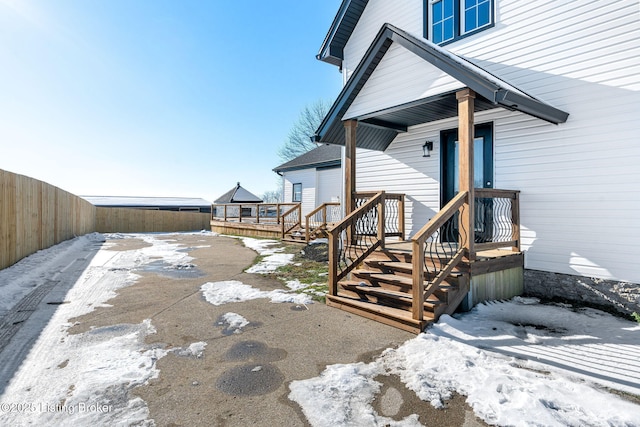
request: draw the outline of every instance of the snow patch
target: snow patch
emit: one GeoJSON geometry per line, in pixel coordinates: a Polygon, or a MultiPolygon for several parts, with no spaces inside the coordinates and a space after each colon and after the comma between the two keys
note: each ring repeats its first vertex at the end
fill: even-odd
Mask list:
{"type": "Polygon", "coordinates": [[[290,385],[289,399],[298,402],[309,422],[315,427],[356,426],[421,426],[416,415],[409,416],[400,422],[380,415],[373,409],[372,404],[376,394],[380,391],[381,384],[372,379],[382,373],[381,366],[375,363],[366,364],[362,363],[342,364],[328,366],[319,377],[301,381],[293,381],[290,385]]]}
{"type": "Polygon", "coordinates": [[[242,328],[246,326],[250,323],[247,319],[236,313],[230,312],[223,315],[222,317],[224,321],[228,325],[226,329],[233,330],[233,333],[240,333],[242,328]]]}
{"type": "Polygon", "coordinates": [[[371,403],[377,387],[372,378],[382,373],[396,375],[420,398],[439,408],[455,393],[464,395],[477,416],[492,425],[535,426],[625,426],[640,425],[640,412],[637,405],[604,391],[605,386],[640,395],[638,345],[637,336],[640,326],[593,309],[569,310],[565,306],[543,305],[534,300],[517,298],[509,302],[484,304],[457,318],[445,315],[426,332],[406,342],[397,349],[388,349],[375,361],[367,365],[359,364],[328,366],[318,378],[291,382],[289,398],[299,403],[312,425],[364,425],[381,426],[390,423],[374,412],[371,403]]]}
{"type": "Polygon", "coordinates": [[[201,290],[206,301],[214,305],[220,305],[233,302],[238,302],[264,298],[270,299],[274,303],[284,303],[309,304],[314,301],[308,295],[292,293],[284,290],[262,291],[245,284],[239,281],[208,282],[201,286],[201,290]]]}

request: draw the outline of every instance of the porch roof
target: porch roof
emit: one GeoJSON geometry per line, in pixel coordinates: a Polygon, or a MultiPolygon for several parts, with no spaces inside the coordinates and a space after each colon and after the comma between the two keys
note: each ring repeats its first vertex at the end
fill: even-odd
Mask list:
{"type": "Polygon", "coordinates": [[[314,136],[315,141],[341,145],[345,145],[345,133],[342,121],[348,119],[357,119],[359,123],[357,141],[358,147],[384,151],[400,131],[405,133],[410,126],[458,116],[455,91],[447,92],[355,117],[344,117],[347,111],[392,44],[397,43],[457,80],[476,93],[475,108],[476,112],[500,107],[521,112],[555,124],[563,123],[567,120],[568,114],[527,94],[467,60],[452,53],[428,41],[419,39],[404,31],[390,24],[384,24],[374,41],[327,114],[314,136]]]}

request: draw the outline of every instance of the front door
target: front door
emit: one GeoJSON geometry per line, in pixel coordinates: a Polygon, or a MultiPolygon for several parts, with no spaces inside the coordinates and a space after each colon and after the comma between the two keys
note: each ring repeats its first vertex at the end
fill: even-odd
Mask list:
{"type": "MultiPolygon", "coordinates": [[[[454,129],[441,132],[441,148],[442,152],[441,163],[442,178],[441,183],[441,207],[445,206],[458,192],[459,186],[458,130],[454,129]]],[[[476,125],[474,137],[474,188],[493,188],[493,135],[492,123],[476,125]]],[[[493,230],[492,224],[493,214],[493,207],[490,200],[481,199],[476,201],[476,211],[475,220],[476,224],[475,237],[475,242],[482,242],[491,241],[493,230]]]]}

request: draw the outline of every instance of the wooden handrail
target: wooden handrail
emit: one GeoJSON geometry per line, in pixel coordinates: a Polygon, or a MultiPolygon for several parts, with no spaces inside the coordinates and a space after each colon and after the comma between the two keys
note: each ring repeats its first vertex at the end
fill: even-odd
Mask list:
{"type": "Polygon", "coordinates": [[[359,216],[364,209],[368,209],[371,205],[375,204],[377,200],[374,200],[385,192],[379,192],[374,195],[376,196],[369,200],[364,204],[360,207],[349,214],[339,223],[327,231],[332,232],[339,228],[344,224],[348,222],[353,218],[359,216]]]}
{"type": "Polygon", "coordinates": [[[345,276],[380,245],[385,236],[378,234],[375,238],[369,236],[373,241],[370,246],[366,246],[359,251],[354,251],[356,258],[351,260],[351,263],[345,266],[345,268],[339,271],[339,262],[346,259],[345,254],[340,255],[340,239],[343,232],[347,233],[347,242],[342,249],[352,244],[352,240],[355,236],[355,228],[357,220],[365,215],[378,205],[382,205],[384,210],[384,192],[379,192],[364,204],[348,215],[339,223],[328,230],[329,242],[329,291],[330,295],[337,295],[337,285],[339,280],[345,276]]]}
{"type": "Polygon", "coordinates": [[[454,213],[468,200],[468,192],[460,192],[442,209],[424,226],[414,236],[411,240],[414,242],[419,242],[423,244],[429,236],[430,236],[449,220],[454,213]]]}
{"type": "Polygon", "coordinates": [[[301,205],[302,204],[298,203],[286,212],[282,214],[281,231],[282,238],[284,238],[287,233],[292,230],[297,226],[301,226],[301,205]],[[293,225],[286,229],[287,217],[296,211],[298,212],[297,221],[293,222],[292,221],[293,225]]]}
{"type": "MultiPolygon", "coordinates": [[[[492,236],[492,241],[488,242],[480,242],[475,244],[477,251],[484,250],[507,247],[511,247],[513,252],[520,252],[520,217],[519,206],[520,190],[508,190],[488,188],[475,188],[475,199],[499,199],[503,199],[510,200],[509,213],[501,218],[508,218],[511,230],[507,230],[506,225],[504,221],[499,224],[503,226],[501,230],[499,240],[493,241],[496,236],[492,236]]],[[[503,209],[503,214],[506,213],[503,209]]],[[[494,222],[493,226],[497,225],[494,222]]]]}
{"type": "Polygon", "coordinates": [[[445,223],[451,219],[468,200],[469,192],[460,192],[442,209],[411,239],[412,243],[412,316],[415,320],[423,320],[424,314],[424,304],[425,300],[450,273],[462,259],[464,255],[464,249],[459,245],[457,252],[429,283],[425,289],[424,276],[425,244],[427,239],[439,230],[445,223]]]}
{"type": "Polygon", "coordinates": [[[211,211],[212,220],[220,219],[224,221],[236,219],[241,221],[245,218],[254,218],[257,223],[272,218],[272,220],[279,224],[281,219],[281,208],[290,206],[294,208],[298,204],[290,203],[230,203],[226,204],[212,204],[211,211]],[[260,213],[260,209],[268,211],[269,208],[275,208],[276,214],[274,217],[260,213]],[[242,208],[250,208],[252,212],[249,216],[242,217],[242,208]],[[222,215],[217,215],[218,210],[215,208],[221,208],[222,215]],[[237,210],[237,215],[232,214],[233,209],[237,210]],[[255,208],[255,215],[253,212],[255,208]]]}
{"type": "Polygon", "coordinates": [[[506,198],[515,199],[520,192],[519,190],[509,190],[489,188],[475,188],[474,190],[476,198],[506,198]]]}
{"type": "Polygon", "coordinates": [[[305,235],[306,243],[308,244],[310,240],[310,218],[311,218],[321,211],[323,212],[322,222],[320,226],[321,228],[326,227],[327,223],[327,206],[340,206],[340,202],[326,202],[316,208],[305,216],[305,235]]]}

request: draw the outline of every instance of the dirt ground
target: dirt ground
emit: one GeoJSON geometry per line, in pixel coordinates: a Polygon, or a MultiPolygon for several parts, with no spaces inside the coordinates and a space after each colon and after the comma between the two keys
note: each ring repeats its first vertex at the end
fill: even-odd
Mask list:
{"type": "MultiPolygon", "coordinates": [[[[159,377],[133,391],[148,404],[151,417],[158,426],[309,426],[300,407],[288,398],[290,381],[316,377],[330,364],[373,361],[385,348],[396,347],[415,335],[317,303],[308,305],[280,304],[261,299],[215,306],[204,300],[200,287],[207,282],[237,280],[265,291],[283,288],[282,283],[273,277],[242,272],[253,263],[257,253],[245,247],[239,239],[218,236],[186,235],[171,235],[186,247],[201,275],[197,277],[171,277],[152,271],[141,273],[142,277],[135,285],[120,290],[117,297],[108,302],[111,306],[102,308],[70,321],[78,323],[69,332],[80,333],[92,328],[130,323],[135,325],[149,318],[158,333],[147,336],[147,343],[171,347],[187,346],[195,342],[207,342],[202,357],[170,354],[158,361],[159,377]],[[230,312],[239,314],[251,322],[239,333],[229,333],[220,317],[230,312]]],[[[382,376],[375,379],[384,384],[374,403],[375,411],[398,421],[410,414],[418,414],[423,425],[468,427],[485,425],[475,417],[460,395],[452,399],[447,409],[439,410],[420,400],[398,378],[382,376]]],[[[132,250],[146,244],[137,239],[118,239],[110,242],[117,244],[110,250],[132,250]]]]}

